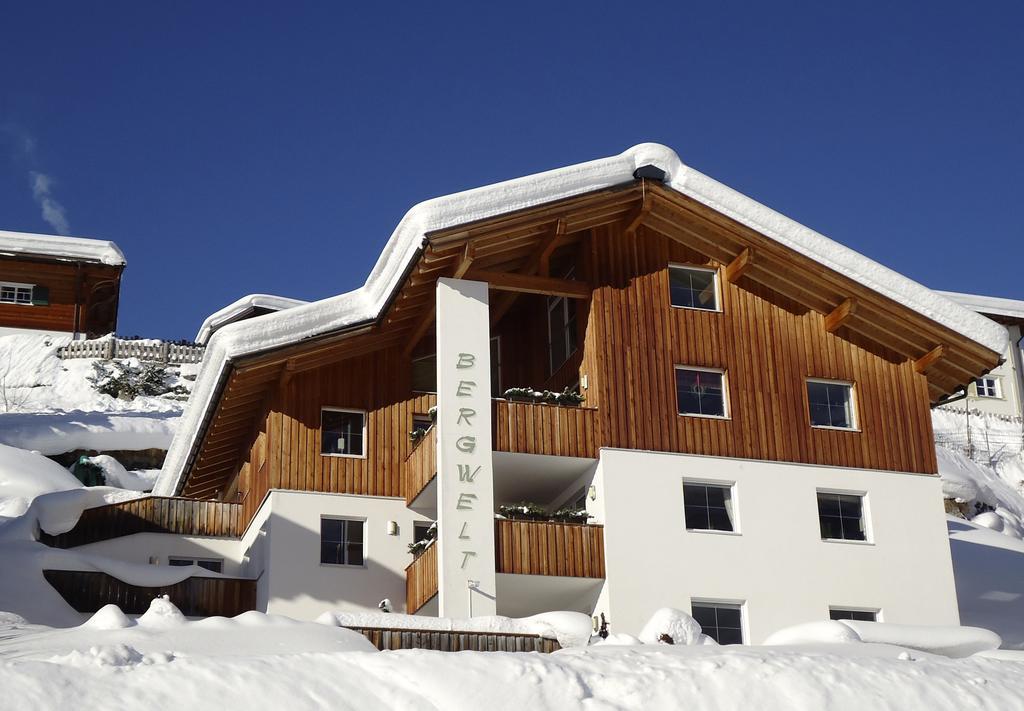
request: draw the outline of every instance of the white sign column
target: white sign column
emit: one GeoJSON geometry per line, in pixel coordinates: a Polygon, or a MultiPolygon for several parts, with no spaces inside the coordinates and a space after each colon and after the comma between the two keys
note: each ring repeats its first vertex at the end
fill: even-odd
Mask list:
{"type": "Polygon", "coordinates": [[[494,549],[494,518],[491,427],[490,356],[488,285],[482,282],[442,278],[437,281],[436,297],[437,367],[438,566],[439,614],[446,617],[465,617],[496,614],[496,583],[494,549]]]}

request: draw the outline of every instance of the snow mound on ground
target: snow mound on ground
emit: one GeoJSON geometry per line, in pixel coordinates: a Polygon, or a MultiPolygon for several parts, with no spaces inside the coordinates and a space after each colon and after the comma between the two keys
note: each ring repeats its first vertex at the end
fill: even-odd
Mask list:
{"type": "Polygon", "coordinates": [[[54,663],[75,667],[133,667],[144,665],[160,664],[169,662],[174,659],[174,655],[169,653],[158,653],[143,654],[133,647],[125,644],[92,646],[85,652],[75,650],[65,655],[53,656],[50,661],[54,663]]]}
{"type": "Polygon", "coordinates": [[[557,640],[563,648],[587,646],[592,633],[592,619],[587,615],[576,612],[560,611],[544,613],[524,618],[510,618],[502,616],[481,616],[463,619],[420,616],[395,613],[361,613],[338,611],[331,611],[321,614],[315,622],[324,625],[356,628],[367,627],[449,631],[530,634],[557,640]]]}
{"type": "Polygon", "coordinates": [[[160,473],[159,469],[129,471],[119,462],[110,455],[99,455],[88,458],[88,461],[100,467],[103,471],[104,479],[109,486],[132,491],[147,492],[151,490],[160,473]]]}
{"type": "Polygon", "coordinates": [[[861,638],[854,629],[837,621],[827,620],[800,624],[778,630],[765,640],[764,645],[773,646],[814,644],[848,644],[862,642],[861,638]]]}
{"type": "Polygon", "coordinates": [[[0,517],[14,517],[23,515],[36,497],[45,493],[81,488],[81,484],[69,471],[38,453],[24,450],[0,444],[0,517]]]}
{"type": "Polygon", "coordinates": [[[121,610],[117,605],[111,604],[106,604],[81,626],[93,629],[107,630],[128,628],[134,624],[121,610]]]}
{"type": "Polygon", "coordinates": [[[152,599],[147,612],[138,618],[138,625],[155,628],[163,628],[179,626],[187,621],[185,617],[177,607],[170,601],[168,595],[152,599]]]}
{"type": "Polygon", "coordinates": [[[966,657],[981,651],[996,649],[1001,645],[1002,641],[999,635],[989,630],[975,627],[908,625],[852,620],[840,620],[839,622],[853,630],[863,642],[899,646],[954,658],[966,657]]]}
{"type": "Polygon", "coordinates": [[[666,607],[656,611],[642,629],[639,635],[639,639],[646,644],[655,644],[662,641],[662,635],[667,635],[675,645],[695,645],[701,642],[702,633],[700,624],[688,614],[678,609],[666,607]]]}

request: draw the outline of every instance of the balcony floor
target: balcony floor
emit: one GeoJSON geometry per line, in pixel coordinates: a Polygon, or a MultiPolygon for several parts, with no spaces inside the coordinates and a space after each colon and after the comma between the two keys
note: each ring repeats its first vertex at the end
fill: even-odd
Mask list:
{"type": "Polygon", "coordinates": [[[604,583],[604,579],[566,577],[539,575],[497,574],[497,597],[498,601],[497,614],[511,617],[524,617],[551,611],[574,611],[592,615],[604,583]]]}

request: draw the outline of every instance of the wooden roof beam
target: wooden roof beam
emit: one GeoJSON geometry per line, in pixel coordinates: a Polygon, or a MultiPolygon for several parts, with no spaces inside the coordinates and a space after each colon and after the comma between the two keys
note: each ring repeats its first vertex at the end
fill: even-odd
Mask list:
{"type": "Polygon", "coordinates": [[[914,370],[920,374],[924,374],[934,364],[943,357],[946,349],[944,345],[939,344],[927,353],[914,361],[914,370]]]}
{"type": "Polygon", "coordinates": [[[824,322],[825,330],[830,333],[834,333],[841,327],[847,323],[850,318],[857,312],[858,304],[857,300],[851,297],[849,297],[844,300],[834,309],[826,315],[824,322]]]}
{"type": "Polygon", "coordinates": [[[471,273],[473,279],[486,282],[491,289],[519,293],[526,293],[580,299],[590,299],[592,290],[591,286],[586,282],[574,280],[558,279],[514,273],[493,272],[484,270],[478,270],[471,273]]]}
{"type": "Polygon", "coordinates": [[[734,283],[744,275],[754,262],[754,250],[749,247],[745,247],[736,258],[729,262],[725,269],[725,277],[728,282],[734,283]]]}
{"type": "Polygon", "coordinates": [[[476,257],[476,248],[472,242],[467,242],[464,248],[462,256],[453,273],[452,278],[457,279],[461,279],[470,269],[476,257]]]}
{"type": "Polygon", "coordinates": [[[636,231],[650,212],[653,206],[653,200],[649,195],[645,194],[640,204],[628,213],[623,220],[623,230],[626,235],[631,238],[635,236],[636,231]]]}

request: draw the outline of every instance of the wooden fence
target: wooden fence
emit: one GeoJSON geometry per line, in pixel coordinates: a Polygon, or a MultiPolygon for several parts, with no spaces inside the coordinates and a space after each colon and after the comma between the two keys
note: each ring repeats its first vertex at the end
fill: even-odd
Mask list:
{"type": "Polygon", "coordinates": [[[426,550],[406,568],[407,592],[406,610],[408,614],[413,614],[420,609],[432,598],[438,593],[438,574],[437,543],[426,549],[426,550]]]}
{"type": "Polygon", "coordinates": [[[605,561],[603,545],[603,526],[595,525],[497,519],[495,523],[495,550],[496,572],[500,573],[598,578],[605,578],[605,561]]]}
{"type": "Polygon", "coordinates": [[[412,503],[416,498],[436,475],[437,467],[436,427],[431,427],[410,452],[403,465],[405,470],[405,496],[407,505],[412,503]]]}
{"type": "Polygon", "coordinates": [[[549,653],[561,649],[558,641],[527,634],[424,630],[367,627],[348,627],[366,636],[379,650],[424,649],[440,651],[529,652],[549,653]]]}
{"type": "Polygon", "coordinates": [[[108,339],[74,341],[58,349],[58,356],[64,359],[84,358],[109,359],[137,358],[143,361],[151,361],[169,364],[177,364],[200,363],[203,358],[205,347],[197,345],[184,345],[157,341],[143,340],[108,339]]]}
{"type": "Polygon", "coordinates": [[[53,536],[41,532],[40,541],[54,548],[68,548],[137,533],[151,532],[197,536],[240,537],[242,530],[241,504],[178,498],[148,496],[141,498],[98,507],[85,510],[74,527],[68,532],[53,536]]]}
{"type": "Polygon", "coordinates": [[[153,587],[131,585],[100,571],[43,570],[44,578],[77,612],[94,613],[106,604],[116,604],[125,614],[142,614],[148,609],[152,599],[164,595],[187,616],[233,616],[256,608],[256,581],[249,579],[214,577],[191,577],[173,585],[153,587]]]}
{"type": "Polygon", "coordinates": [[[506,452],[591,458],[598,458],[598,412],[596,408],[564,406],[496,400],[493,421],[494,434],[493,450],[506,452]]]}

